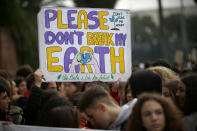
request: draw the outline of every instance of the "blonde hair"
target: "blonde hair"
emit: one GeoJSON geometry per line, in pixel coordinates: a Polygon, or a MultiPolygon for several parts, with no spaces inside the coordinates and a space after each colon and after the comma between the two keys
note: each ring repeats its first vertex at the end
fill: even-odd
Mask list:
{"type": "Polygon", "coordinates": [[[175,81],[180,81],[180,77],[175,72],[168,68],[161,66],[154,66],[156,67],[151,67],[146,69],[152,71],[160,76],[162,80],[162,85],[164,85],[170,82],[175,81]]]}

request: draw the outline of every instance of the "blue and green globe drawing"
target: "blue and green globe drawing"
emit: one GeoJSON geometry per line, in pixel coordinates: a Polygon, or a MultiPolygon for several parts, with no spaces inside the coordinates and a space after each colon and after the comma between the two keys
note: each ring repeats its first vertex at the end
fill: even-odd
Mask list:
{"type": "Polygon", "coordinates": [[[81,53],[80,52],[77,56],[77,61],[83,64],[86,64],[91,61],[92,57],[90,53],[86,53],[85,55],[81,53]]]}

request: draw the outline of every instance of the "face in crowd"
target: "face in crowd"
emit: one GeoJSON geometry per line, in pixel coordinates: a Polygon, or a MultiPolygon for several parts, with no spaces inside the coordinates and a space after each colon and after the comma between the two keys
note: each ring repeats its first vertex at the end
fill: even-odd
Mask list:
{"type": "Polygon", "coordinates": [[[48,89],[52,89],[57,90],[57,87],[56,82],[49,82],[47,88],[48,89]]]}
{"type": "Polygon", "coordinates": [[[103,103],[98,103],[96,106],[98,107],[94,108],[88,108],[84,111],[88,117],[90,122],[91,122],[92,127],[96,129],[106,129],[109,124],[110,124],[110,119],[111,121],[109,114],[108,116],[109,112],[107,111],[108,109],[106,108],[110,108],[108,106],[103,103]]]}
{"type": "Polygon", "coordinates": [[[22,95],[25,95],[23,94],[27,91],[26,82],[26,81],[22,81],[18,86],[18,93],[22,95]]]}
{"type": "Polygon", "coordinates": [[[7,94],[7,92],[3,92],[1,93],[0,94],[0,111],[5,113],[9,111],[9,107],[10,99],[7,94]]]}
{"type": "Polygon", "coordinates": [[[151,100],[144,102],[144,104],[142,106],[141,113],[141,117],[143,125],[147,131],[162,131],[164,129],[165,125],[165,117],[163,109],[161,105],[157,102],[153,100],[151,100]]]}
{"type": "Polygon", "coordinates": [[[179,85],[178,90],[177,88],[176,94],[178,105],[182,108],[183,107],[185,103],[186,91],[186,86],[182,83],[184,82],[180,82],[179,85]]]}

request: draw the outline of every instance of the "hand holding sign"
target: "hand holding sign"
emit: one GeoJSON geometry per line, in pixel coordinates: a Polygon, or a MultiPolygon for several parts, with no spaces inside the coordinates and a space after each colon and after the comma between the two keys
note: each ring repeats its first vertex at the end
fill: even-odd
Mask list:
{"type": "Polygon", "coordinates": [[[74,67],[75,65],[79,65],[84,64],[84,65],[88,64],[89,65],[93,65],[95,69],[96,73],[100,73],[100,71],[98,63],[96,59],[92,54],[93,53],[88,53],[82,54],[84,53],[79,53],[76,55],[75,56],[72,63],[70,68],[69,73],[73,73],[74,71],[74,67]]]}

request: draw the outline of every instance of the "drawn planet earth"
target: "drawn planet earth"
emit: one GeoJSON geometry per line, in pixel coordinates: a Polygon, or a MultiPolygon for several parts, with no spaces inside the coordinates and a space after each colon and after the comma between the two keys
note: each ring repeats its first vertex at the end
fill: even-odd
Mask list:
{"type": "Polygon", "coordinates": [[[85,55],[81,53],[80,52],[77,56],[77,61],[83,64],[86,64],[92,60],[92,57],[90,53],[86,53],[85,55]]]}

